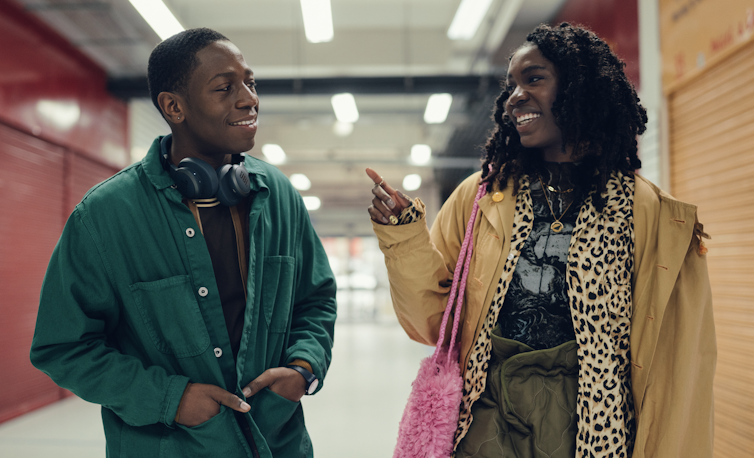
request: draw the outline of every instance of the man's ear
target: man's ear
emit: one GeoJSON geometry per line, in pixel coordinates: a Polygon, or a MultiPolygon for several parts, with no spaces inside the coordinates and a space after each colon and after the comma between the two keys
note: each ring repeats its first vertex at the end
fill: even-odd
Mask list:
{"type": "Polygon", "coordinates": [[[176,93],[166,92],[161,92],[157,98],[158,103],[164,116],[169,123],[174,124],[182,123],[185,118],[183,110],[185,103],[182,97],[176,93]]]}

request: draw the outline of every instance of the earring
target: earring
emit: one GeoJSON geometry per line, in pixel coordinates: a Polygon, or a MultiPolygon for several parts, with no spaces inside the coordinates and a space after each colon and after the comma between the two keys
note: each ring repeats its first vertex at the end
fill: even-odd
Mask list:
{"type": "Polygon", "coordinates": [[[180,120],[182,118],[179,116],[178,115],[177,120],[180,120]]]}

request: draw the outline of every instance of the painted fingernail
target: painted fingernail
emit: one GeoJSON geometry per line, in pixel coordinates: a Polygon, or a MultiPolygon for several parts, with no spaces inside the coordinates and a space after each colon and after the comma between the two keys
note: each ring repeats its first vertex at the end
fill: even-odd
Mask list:
{"type": "Polygon", "coordinates": [[[383,216],[382,218],[382,222],[386,224],[388,223],[388,222],[387,218],[383,216]]]}
{"type": "Polygon", "coordinates": [[[249,410],[250,409],[250,405],[247,403],[242,401],[240,405],[241,409],[245,410],[249,410]]]}
{"type": "Polygon", "coordinates": [[[386,202],[389,208],[393,209],[395,206],[395,204],[393,200],[392,199],[388,199],[386,202]]]}

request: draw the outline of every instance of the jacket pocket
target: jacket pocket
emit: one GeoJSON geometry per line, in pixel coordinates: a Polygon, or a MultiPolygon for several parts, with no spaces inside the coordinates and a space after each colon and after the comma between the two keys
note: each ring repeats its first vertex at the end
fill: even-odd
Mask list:
{"type": "Polygon", "coordinates": [[[265,318],[270,332],[282,333],[287,331],[293,293],[294,277],[294,258],[289,256],[268,256],[264,258],[261,300],[265,318]]]}
{"type": "Polygon", "coordinates": [[[235,424],[235,419],[231,409],[221,405],[221,409],[218,414],[201,424],[194,427],[188,427],[177,424],[175,429],[167,429],[160,443],[160,458],[186,457],[199,458],[232,457],[247,456],[241,440],[244,440],[235,424]]]}
{"type": "Polygon", "coordinates": [[[252,397],[250,413],[260,432],[264,437],[273,456],[307,456],[310,446],[309,438],[304,425],[301,403],[291,401],[279,395],[268,388],[265,388],[252,397]]]}
{"type": "Polygon", "coordinates": [[[198,304],[193,292],[189,276],[176,276],[156,281],[135,283],[129,287],[144,325],[154,345],[160,352],[180,358],[196,356],[204,352],[209,346],[210,342],[209,335],[198,304]]]}

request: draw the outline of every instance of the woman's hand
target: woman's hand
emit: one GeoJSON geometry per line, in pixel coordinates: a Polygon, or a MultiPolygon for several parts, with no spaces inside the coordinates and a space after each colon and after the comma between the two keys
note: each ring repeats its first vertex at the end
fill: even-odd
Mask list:
{"type": "Polygon", "coordinates": [[[383,180],[381,176],[371,168],[367,168],[366,172],[375,184],[372,190],[374,197],[368,211],[372,220],[379,224],[386,225],[390,224],[395,225],[398,223],[398,217],[401,213],[410,203],[409,197],[393,188],[383,180]]]}

